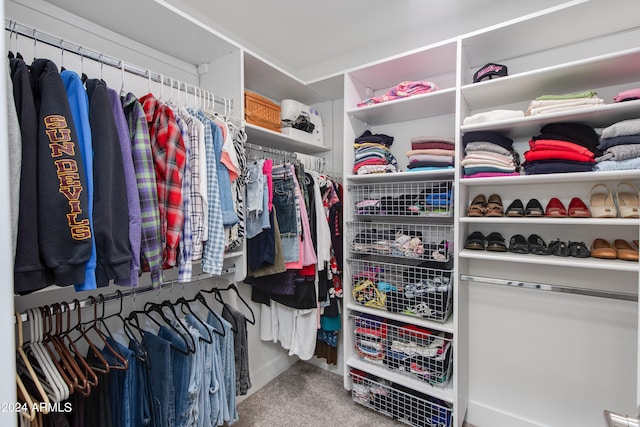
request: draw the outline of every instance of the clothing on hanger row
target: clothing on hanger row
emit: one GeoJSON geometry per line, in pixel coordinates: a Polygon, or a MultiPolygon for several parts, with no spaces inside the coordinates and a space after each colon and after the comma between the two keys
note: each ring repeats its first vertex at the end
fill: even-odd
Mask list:
{"type": "Polygon", "coordinates": [[[160,98],[154,97],[150,83],[149,93],[139,98],[125,91],[124,71],[121,91],[108,87],[104,81],[64,69],[60,73],[54,61],[40,57],[28,65],[20,54],[10,54],[9,111],[15,131],[10,133],[9,143],[21,156],[12,179],[13,199],[18,205],[13,218],[15,264],[15,293],[26,294],[55,283],[60,286],[75,285],[77,290],[95,289],[113,283],[136,287],[141,271],[149,271],[154,286],[163,282],[163,269],[178,267],[180,281],[191,281],[193,261],[202,260],[203,271],[220,275],[225,253],[242,245],[244,233],[242,218],[245,171],[244,130],[223,115],[212,110],[214,103],[203,98],[200,106],[179,105],[171,99],[160,98]]]}
{"type": "Polygon", "coordinates": [[[29,341],[24,341],[21,317],[18,313],[17,380],[21,386],[21,402],[31,402],[29,408],[38,408],[35,412],[22,415],[21,425],[81,426],[196,425],[205,418],[213,425],[231,424],[238,419],[235,396],[245,394],[251,386],[248,368],[247,323],[256,324],[252,308],[241,298],[235,285],[199,291],[192,299],[179,298],[174,301],[148,302],[142,310],[135,310],[123,317],[121,296],[119,312],[105,316],[105,297],[92,298],[93,316],[83,322],[79,301],[57,303],[52,306],[29,309],[29,341]],[[223,293],[234,291],[252,315],[247,319],[241,311],[224,302],[223,293]],[[222,308],[220,315],[207,300],[206,293],[212,293],[222,308]]]}
{"type": "Polygon", "coordinates": [[[333,364],[337,358],[337,333],[340,328],[339,301],[342,289],[340,279],[342,261],[341,240],[341,185],[314,171],[307,171],[293,153],[249,145],[246,206],[248,276],[244,281],[252,285],[252,300],[261,304],[261,340],[280,342],[283,348],[305,360],[317,353],[317,347],[324,347],[320,352],[333,364]],[[331,349],[325,352],[324,345],[331,349]]]}

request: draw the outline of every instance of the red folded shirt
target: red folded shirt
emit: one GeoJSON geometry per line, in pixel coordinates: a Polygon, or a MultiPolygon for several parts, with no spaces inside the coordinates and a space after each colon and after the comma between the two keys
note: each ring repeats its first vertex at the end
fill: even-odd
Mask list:
{"type": "Polygon", "coordinates": [[[528,151],[524,153],[525,160],[529,162],[540,160],[565,160],[589,163],[595,163],[595,160],[593,158],[593,154],[590,156],[571,151],[561,150],[542,150],[540,151],[528,151]]]}
{"type": "Polygon", "coordinates": [[[587,148],[581,145],[567,141],[550,139],[541,139],[539,140],[530,140],[529,144],[531,151],[550,150],[556,150],[571,151],[590,156],[593,158],[595,154],[587,148]]]}

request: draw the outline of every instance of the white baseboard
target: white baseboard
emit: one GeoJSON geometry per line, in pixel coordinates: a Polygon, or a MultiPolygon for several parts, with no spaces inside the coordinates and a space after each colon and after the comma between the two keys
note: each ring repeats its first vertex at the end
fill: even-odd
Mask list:
{"type": "Polygon", "coordinates": [[[478,427],[552,427],[535,422],[504,411],[500,409],[488,406],[482,403],[470,400],[465,421],[478,427]]]}

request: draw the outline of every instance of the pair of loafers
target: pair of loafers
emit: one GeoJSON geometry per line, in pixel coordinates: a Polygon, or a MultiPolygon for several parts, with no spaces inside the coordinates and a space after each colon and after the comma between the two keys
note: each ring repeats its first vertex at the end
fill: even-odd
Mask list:
{"type": "Polygon", "coordinates": [[[639,258],[637,245],[632,245],[627,241],[623,239],[615,239],[612,244],[606,240],[601,238],[597,238],[592,242],[591,249],[592,257],[606,259],[618,259],[637,262],[639,258]]]}
{"type": "Polygon", "coordinates": [[[494,232],[491,233],[486,236],[482,233],[478,231],[474,231],[466,239],[464,248],[472,250],[484,250],[498,252],[507,252],[508,249],[504,237],[500,233],[494,232]]]}
{"type": "Polygon", "coordinates": [[[515,199],[512,203],[511,202],[505,211],[505,216],[510,217],[520,217],[524,216],[529,217],[541,217],[545,215],[545,210],[537,199],[530,199],[527,203],[525,207],[520,199],[515,199]]]}

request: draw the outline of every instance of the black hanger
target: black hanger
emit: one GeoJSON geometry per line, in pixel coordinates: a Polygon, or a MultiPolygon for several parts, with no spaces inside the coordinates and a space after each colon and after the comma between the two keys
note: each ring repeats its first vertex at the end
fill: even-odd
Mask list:
{"type": "MultiPolygon", "coordinates": [[[[99,321],[103,323],[101,318],[97,315],[97,302],[94,296],[89,296],[89,298],[93,307],[93,319],[87,322],[83,323],[83,327],[90,323],[91,324],[88,328],[84,328],[84,331],[87,335],[90,331],[94,331],[104,345],[104,347],[114,358],[116,363],[110,365],[110,369],[120,370],[124,370],[128,369],[128,363],[125,357],[109,343],[105,335],[98,325],[99,321]]],[[[102,314],[104,315],[104,310],[102,314]]]]}
{"type": "MultiPolygon", "coordinates": [[[[109,315],[103,318],[103,322],[114,317],[118,319],[122,322],[122,328],[125,334],[130,340],[134,342],[139,349],[143,349],[141,342],[137,338],[134,333],[129,324],[122,316],[123,306],[123,297],[122,293],[119,289],[115,291],[119,301],[119,308],[118,312],[109,315]]],[[[146,357],[146,350],[145,353],[142,357],[146,357]]],[[[103,317],[104,315],[104,307],[103,309],[103,317]]],[[[103,295],[100,293],[99,297],[103,295]]]]}
{"type": "MultiPolygon", "coordinates": [[[[178,300],[183,300],[186,304],[197,301],[204,305],[210,313],[212,313],[218,320],[222,325],[222,322],[219,316],[208,304],[205,297],[199,292],[190,300],[186,300],[185,301],[183,297],[178,300]]],[[[221,332],[214,328],[213,331],[218,335],[224,337],[227,333],[223,330],[221,332]]]]}
{"type": "MultiPolygon", "coordinates": [[[[137,314],[144,314],[146,316],[160,327],[164,326],[156,320],[151,314],[155,312],[160,315],[163,320],[166,324],[170,328],[183,339],[187,350],[186,352],[172,344],[172,348],[184,355],[191,355],[195,350],[195,342],[190,334],[186,334],[187,336],[177,329],[166,316],[159,304],[148,302],[142,311],[133,311],[130,313],[128,318],[135,314],[136,323],[138,321],[137,314]],[[189,340],[193,344],[193,348],[189,344],[189,340]]],[[[134,326],[140,331],[142,331],[138,325],[134,326]]]]}
{"type": "MultiPolygon", "coordinates": [[[[215,298],[222,306],[222,311],[224,315],[225,310],[230,313],[229,307],[224,301],[220,291],[217,287],[212,289],[215,298]]],[[[230,317],[232,321],[232,331],[235,333],[239,332],[238,331],[238,324],[235,316],[231,315],[230,317]]],[[[202,298],[204,304],[204,295],[200,294],[202,298]]]]}
{"type": "Polygon", "coordinates": [[[224,304],[220,291],[225,291],[234,290],[240,300],[247,308],[251,314],[252,320],[246,319],[246,321],[252,325],[255,325],[256,320],[255,315],[253,311],[250,306],[245,299],[241,296],[239,291],[235,284],[231,283],[228,287],[224,288],[214,288],[208,291],[206,290],[202,290],[203,292],[210,293],[214,293],[221,299],[217,300],[223,304],[224,304]]]}
{"type": "MultiPolygon", "coordinates": [[[[208,339],[200,335],[199,339],[210,344],[214,341],[210,331],[211,327],[198,317],[196,313],[191,308],[189,303],[194,301],[187,301],[184,297],[180,297],[174,304],[180,304],[183,314],[185,306],[189,312],[203,327],[207,332],[208,339]]],[[[219,335],[219,332],[214,329],[213,332],[219,335]]],[[[221,335],[224,336],[224,334],[221,335]]]]}

